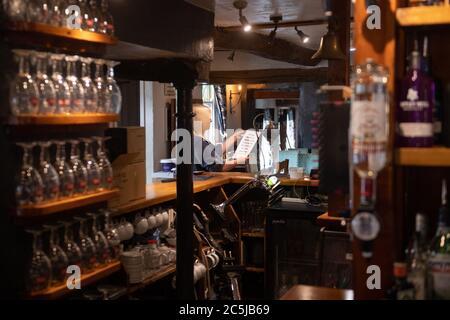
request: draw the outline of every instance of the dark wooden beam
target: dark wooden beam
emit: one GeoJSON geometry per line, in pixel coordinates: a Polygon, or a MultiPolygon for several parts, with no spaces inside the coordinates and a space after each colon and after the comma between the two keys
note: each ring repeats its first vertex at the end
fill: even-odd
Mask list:
{"type": "Polygon", "coordinates": [[[254,54],[266,58],[300,65],[311,66],[317,65],[320,61],[310,59],[315,52],[315,51],[295,44],[285,40],[277,38],[274,40],[273,44],[269,44],[269,36],[264,35],[252,32],[248,33],[240,31],[226,31],[220,28],[216,28],[214,35],[215,47],[220,49],[237,50],[254,54]]]}
{"type": "Polygon", "coordinates": [[[253,84],[266,83],[299,82],[322,81],[327,78],[327,68],[323,67],[318,68],[304,69],[297,68],[293,69],[274,69],[252,70],[226,71],[214,71],[210,72],[210,83],[219,84],[253,84]]]}

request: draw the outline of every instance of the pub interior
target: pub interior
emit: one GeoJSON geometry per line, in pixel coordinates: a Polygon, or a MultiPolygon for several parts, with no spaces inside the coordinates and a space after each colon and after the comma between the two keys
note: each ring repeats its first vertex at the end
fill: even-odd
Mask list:
{"type": "Polygon", "coordinates": [[[242,300],[450,300],[450,226],[447,189],[450,158],[450,0],[236,0],[175,0],[155,1],[133,0],[3,0],[0,4],[0,154],[0,298],[10,300],[242,300]]]}

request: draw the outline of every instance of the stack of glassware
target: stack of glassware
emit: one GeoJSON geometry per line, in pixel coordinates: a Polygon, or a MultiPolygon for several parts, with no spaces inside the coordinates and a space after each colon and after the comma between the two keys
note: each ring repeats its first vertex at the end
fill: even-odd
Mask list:
{"type": "Polygon", "coordinates": [[[119,63],[114,61],[33,51],[17,49],[12,51],[18,63],[18,72],[10,86],[10,104],[12,113],[16,116],[25,115],[47,115],[93,113],[119,114],[121,109],[122,97],[120,89],[114,77],[114,69],[119,63]],[[107,74],[103,73],[105,64],[107,68],[107,74]],[[91,65],[95,65],[95,73],[91,69],[91,65]],[[80,63],[82,68],[77,68],[80,63]]]}
{"type": "Polygon", "coordinates": [[[18,178],[16,190],[16,198],[19,206],[38,204],[47,201],[53,201],[78,195],[106,190],[113,188],[113,170],[105,149],[105,142],[109,137],[92,137],[78,140],[23,143],[17,143],[23,150],[22,162],[18,178]],[[40,146],[40,155],[38,159],[34,159],[33,150],[36,146],[40,146]],[[55,157],[51,157],[50,147],[56,145],[55,157]],[[80,157],[80,140],[84,146],[84,156],[80,157]],[[66,144],[70,144],[70,153],[66,152],[66,144]],[[98,146],[94,157],[94,142],[98,146]]]}
{"type": "Polygon", "coordinates": [[[110,220],[110,211],[103,210],[97,213],[89,213],[71,220],[63,221],[53,224],[44,225],[40,228],[25,230],[33,236],[33,247],[27,282],[29,292],[35,292],[45,290],[52,287],[64,285],[69,275],[68,266],[78,266],[82,274],[89,274],[97,268],[107,265],[117,260],[120,255],[120,242],[117,231],[113,226],[110,220]]]}
{"type": "Polygon", "coordinates": [[[7,19],[13,21],[45,24],[58,27],[76,28],[81,30],[99,33],[113,36],[115,32],[113,18],[109,10],[109,4],[107,0],[77,0],[73,1],[61,0],[3,0],[1,4],[2,9],[7,19]]]}

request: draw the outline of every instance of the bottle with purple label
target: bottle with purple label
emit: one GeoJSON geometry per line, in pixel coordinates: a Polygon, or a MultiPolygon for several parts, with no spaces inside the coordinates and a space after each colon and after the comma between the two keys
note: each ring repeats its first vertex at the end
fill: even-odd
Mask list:
{"type": "Polygon", "coordinates": [[[397,113],[398,133],[398,144],[402,147],[432,147],[434,138],[433,119],[434,91],[434,83],[431,78],[424,74],[421,68],[421,57],[418,51],[411,52],[410,68],[401,83],[397,113]]]}

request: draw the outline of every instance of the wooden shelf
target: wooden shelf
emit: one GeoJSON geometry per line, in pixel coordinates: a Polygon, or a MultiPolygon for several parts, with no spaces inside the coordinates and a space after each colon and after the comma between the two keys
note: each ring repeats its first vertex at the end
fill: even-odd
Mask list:
{"type": "Polygon", "coordinates": [[[176,271],[176,266],[175,264],[171,264],[154,273],[150,276],[145,279],[142,283],[130,285],[128,289],[128,293],[132,293],[144,288],[162,279],[175,273],[176,271]]]}
{"type": "Polygon", "coordinates": [[[56,37],[100,44],[109,45],[114,45],[118,42],[117,38],[102,34],[86,31],[71,29],[64,27],[58,27],[45,24],[36,23],[20,22],[11,22],[6,25],[6,29],[9,31],[31,33],[45,34],[46,35],[56,37]]]}
{"type": "Polygon", "coordinates": [[[260,273],[264,273],[265,271],[265,269],[264,268],[256,267],[245,267],[245,270],[248,272],[260,273]]]}
{"type": "Polygon", "coordinates": [[[450,25],[450,5],[446,5],[444,6],[427,6],[413,7],[401,8],[397,9],[396,14],[397,21],[399,25],[406,27],[424,26],[443,25],[450,25]]]}
{"type": "Polygon", "coordinates": [[[400,148],[396,149],[395,154],[395,161],[397,165],[402,166],[410,166],[433,167],[450,167],[450,148],[440,147],[435,147],[431,148],[400,148]]]}
{"type": "Polygon", "coordinates": [[[119,115],[115,114],[86,113],[86,114],[55,115],[24,115],[10,118],[8,123],[12,125],[72,125],[95,124],[115,122],[119,121],[119,115]]]}
{"type": "Polygon", "coordinates": [[[243,231],[241,235],[242,237],[249,238],[265,238],[265,233],[264,231],[254,232],[247,231],[243,231]]]}
{"type": "Polygon", "coordinates": [[[117,196],[119,192],[118,188],[113,190],[108,190],[80,196],[64,199],[57,201],[39,204],[35,205],[25,206],[19,208],[20,212],[19,216],[23,217],[42,216],[77,208],[109,200],[117,196]]]}
{"type": "MultiPolygon", "coordinates": [[[[104,267],[96,269],[95,271],[85,275],[81,276],[81,288],[85,287],[112,274],[121,270],[121,262],[114,262],[104,267]]],[[[65,283],[63,285],[56,287],[50,288],[46,290],[41,291],[32,293],[29,295],[33,298],[50,299],[57,299],[74,291],[68,289],[65,283]]]]}

